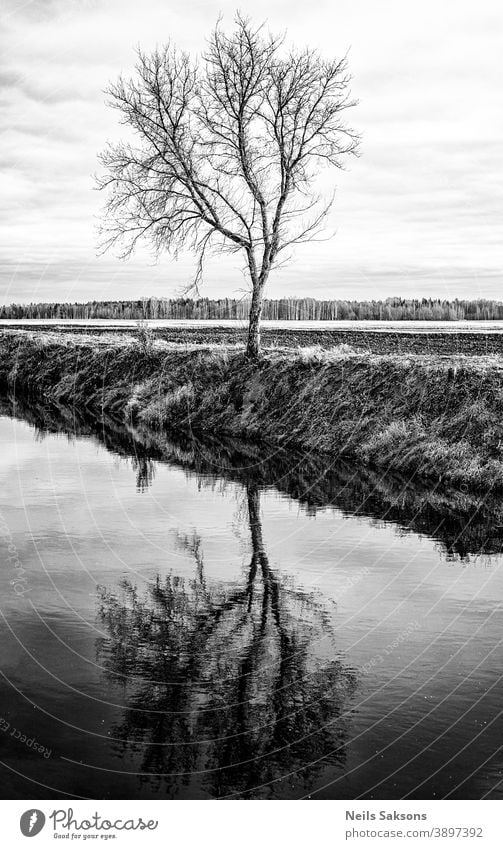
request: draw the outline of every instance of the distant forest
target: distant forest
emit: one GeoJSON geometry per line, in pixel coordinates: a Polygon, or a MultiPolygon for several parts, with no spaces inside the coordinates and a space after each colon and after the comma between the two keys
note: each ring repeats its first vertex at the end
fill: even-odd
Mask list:
{"type": "MultiPolygon", "coordinates": [[[[397,297],[370,301],[326,300],[293,298],[264,299],[262,318],[273,320],[478,320],[503,319],[503,303],[491,300],[475,300],[405,299],[397,297]]],[[[250,303],[248,299],[215,299],[202,298],[195,300],[187,298],[165,299],[152,297],[135,300],[107,301],[92,301],[84,303],[44,303],[14,304],[0,307],[0,318],[13,319],[29,318],[112,319],[248,319],[250,303]]]]}

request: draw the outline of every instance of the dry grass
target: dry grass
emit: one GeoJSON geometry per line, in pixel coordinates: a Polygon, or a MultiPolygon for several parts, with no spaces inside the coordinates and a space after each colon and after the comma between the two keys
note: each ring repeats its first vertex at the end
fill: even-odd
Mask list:
{"type": "Polygon", "coordinates": [[[245,360],[241,346],[176,345],[156,340],[146,346],[130,337],[27,333],[7,332],[0,335],[0,380],[22,390],[32,389],[94,411],[107,410],[156,427],[219,433],[294,447],[299,446],[360,459],[371,466],[421,475],[457,485],[503,489],[503,360],[496,356],[477,357],[421,355],[374,355],[341,345],[328,352],[315,346],[295,351],[277,349],[269,352],[257,365],[245,360]]]}

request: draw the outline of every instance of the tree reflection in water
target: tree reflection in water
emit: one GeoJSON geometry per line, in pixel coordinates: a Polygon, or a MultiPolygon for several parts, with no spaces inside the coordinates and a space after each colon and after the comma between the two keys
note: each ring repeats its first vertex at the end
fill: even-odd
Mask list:
{"type": "Polygon", "coordinates": [[[337,654],[327,611],[315,596],[295,588],[271,568],[264,543],[260,514],[260,488],[249,484],[246,491],[251,557],[240,583],[223,585],[206,580],[201,542],[197,534],[184,540],[196,563],[196,575],[191,581],[171,575],[154,583],[143,597],[129,580],[122,582],[121,595],[103,588],[100,592],[100,617],[110,637],[99,642],[98,653],[109,674],[123,683],[127,706],[122,722],[112,733],[123,741],[122,752],[141,751],[141,769],[145,780],[156,780],[168,794],[185,793],[195,785],[214,796],[241,794],[289,796],[310,792],[327,761],[343,763],[346,720],[341,716],[356,685],[356,677],[337,654]]]}
{"type": "Polygon", "coordinates": [[[380,472],[330,457],[250,444],[240,440],[160,432],[103,417],[98,419],[78,414],[75,409],[16,396],[0,399],[0,411],[34,425],[41,438],[49,432],[96,440],[135,469],[137,490],[145,493],[161,463],[190,477],[224,486],[227,481],[246,492],[247,537],[250,541],[250,558],[240,582],[216,583],[205,577],[203,544],[197,534],[179,540],[196,564],[192,580],[171,576],[158,580],[143,594],[129,581],[117,592],[102,590],[100,611],[107,635],[98,647],[101,663],[123,688],[125,706],[118,727],[108,727],[112,739],[118,738],[124,772],[142,772],[148,796],[157,791],[169,796],[225,795],[298,797],[323,784],[325,763],[331,779],[344,764],[345,719],[357,681],[336,651],[328,613],[315,595],[300,591],[270,567],[260,522],[260,491],[270,488],[292,499],[313,516],[319,509],[332,508],[339,516],[364,517],[367,522],[390,525],[399,534],[423,535],[432,538],[453,567],[497,564],[503,549],[503,507],[500,495],[457,490],[380,472]]]}
{"type": "Polygon", "coordinates": [[[172,434],[129,425],[109,417],[93,418],[68,407],[21,397],[0,397],[0,412],[33,424],[41,438],[48,432],[66,433],[68,438],[89,437],[96,439],[110,451],[131,463],[136,475],[137,490],[144,493],[152,483],[157,463],[163,463],[183,469],[186,474],[264,488],[272,487],[294,499],[308,512],[315,514],[318,509],[330,507],[350,516],[362,516],[372,522],[392,524],[398,532],[426,535],[436,541],[443,556],[454,563],[469,562],[474,557],[503,554],[503,509],[501,496],[497,493],[484,494],[448,488],[430,482],[393,475],[322,455],[297,453],[279,447],[270,452],[262,446],[233,439],[199,438],[193,435],[172,434]]]}

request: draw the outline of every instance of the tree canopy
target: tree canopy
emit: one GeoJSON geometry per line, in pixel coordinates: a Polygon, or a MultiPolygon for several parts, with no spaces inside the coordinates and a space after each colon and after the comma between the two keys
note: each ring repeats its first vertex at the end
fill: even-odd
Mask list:
{"type": "Polygon", "coordinates": [[[170,44],[149,54],[139,51],[135,78],[121,78],[108,89],[111,106],[119,111],[123,122],[133,128],[135,139],[109,145],[100,157],[105,171],[98,184],[109,191],[102,241],[105,248],[118,245],[122,256],[128,257],[140,239],[148,238],[157,253],[165,249],[175,254],[182,248],[192,249],[198,258],[195,285],[200,281],[206,251],[243,252],[251,283],[250,329],[258,351],[258,328],[264,287],[272,268],[285,259],[291,246],[314,238],[319,233],[334,198],[316,190],[316,174],[323,164],[341,168],[346,157],[357,152],[358,135],[344,122],[345,112],[355,104],[350,95],[346,58],[325,60],[314,49],[286,50],[283,39],[253,28],[249,21],[237,15],[234,31],[227,36],[218,24],[199,63],[170,44]]]}

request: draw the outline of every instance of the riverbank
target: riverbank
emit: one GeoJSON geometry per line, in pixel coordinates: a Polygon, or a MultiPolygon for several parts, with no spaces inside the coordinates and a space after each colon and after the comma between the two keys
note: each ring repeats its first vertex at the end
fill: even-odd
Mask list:
{"type": "Polygon", "coordinates": [[[170,428],[185,432],[223,434],[281,446],[328,453],[332,461],[340,455],[379,469],[386,469],[474,489],[503,489],[503,359],[497,356],[381,355],[355,351],[346,345],[327,351],[312,349],[268,351],[259,365],[247,362],[240,347],[177,346],[147,338],[142,341],[124,337],[5,331],[0,336],[0,381],[15,392],[34,392],[96,414],[104,411],[157,429],[170,428]]]}

